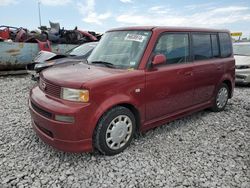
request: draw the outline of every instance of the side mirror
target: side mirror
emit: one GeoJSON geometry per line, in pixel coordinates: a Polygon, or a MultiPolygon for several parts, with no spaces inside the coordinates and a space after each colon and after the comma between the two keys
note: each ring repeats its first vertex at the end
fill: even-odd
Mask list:
{"type": "Polygon", "coordinates": [[[152,65],[155,66],[157,65],[166,63],[166,59],[167,60],[165,56],[166,55],[160,54],[158,54],[153,57],[152,65]]]}

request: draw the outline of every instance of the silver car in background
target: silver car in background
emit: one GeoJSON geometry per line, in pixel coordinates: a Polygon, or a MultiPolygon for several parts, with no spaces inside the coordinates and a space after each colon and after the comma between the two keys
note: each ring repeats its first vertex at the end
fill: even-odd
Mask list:
{"type": "Polygon", "coordinates": [[[236,84],[242,84],[246,85],[250,84],[250,42],[239,42],[233,44],[234,55],[236,64],[236,71],[235,69],[236,77],[236,81],[235,79],[236,84]]]}

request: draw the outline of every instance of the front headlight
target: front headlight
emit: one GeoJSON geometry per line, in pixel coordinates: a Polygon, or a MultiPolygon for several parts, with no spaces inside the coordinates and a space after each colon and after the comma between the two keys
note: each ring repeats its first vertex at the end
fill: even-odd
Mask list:
{"type": "Polygon", "coordinates": [[[87,90],[72,89],[68,88],[62,88],[61,93],[61,98],[67,100],[71,101],[84,102],[88,102],[89,100],[89,91],[87,90]]]}

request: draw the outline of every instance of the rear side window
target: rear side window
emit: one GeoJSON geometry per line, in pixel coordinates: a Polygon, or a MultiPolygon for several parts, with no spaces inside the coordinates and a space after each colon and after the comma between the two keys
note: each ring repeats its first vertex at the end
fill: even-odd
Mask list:
{"type": "Polygon", "coordinates": [[[219,57],[220,56],[219,51],[219,46],[217,36],[216,34],[212,34],[211,36],[212,46],[212,53],[213,57],[219,57]]]}
{"type": "Polygon", "coordinates": [[[231,56],[232,52],[232,48],[231,39],[228,33],[219,33],[220,49],[221,53],[221,57],[227,57],[231,56]]]}
{"type": "Polygon", "coordinates": [[[188,34],[184,33],[168,33],[170,34],[165,34],[160,37],[158,41],[154,50],[154,54],[162,54],[166,56],[167,60],[167,64],[170,64],[183,63],[187,62],[189,58],[189,38],[188,34]]]}
{"type": "Polygon", "coordinates": [[[193,48],[193,52],[194,60],[201,60],[210,59],[212,56],[211,42],[210,38],[210,34],[193,34],[192,36],[193,48]]]}

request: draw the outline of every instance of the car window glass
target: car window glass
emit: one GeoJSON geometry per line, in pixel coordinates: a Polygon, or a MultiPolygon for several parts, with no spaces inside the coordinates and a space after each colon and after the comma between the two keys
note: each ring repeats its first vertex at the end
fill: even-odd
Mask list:
{"type": "Polygon", "coordinates": [[[166,64],[183,63],[184,63],[188,61],[189,53],[189,43],[188,34],[164,34],[164,35],[160,37],[154,50],[154,54],[162,54],[166,56],[167,60],[166,64]]]}
{"type": "Polygon", "coordinates": [[[142,56],[147,45],[149,39],[151,35],[151,31],[132,30],[130,31],[113,31],[105,33],[97,46],[93,51],[89,57],[87,62],[93,62],[98,61],[112,63],[115,67],[125,69],[136,68],[139,64],[142,56]]]}
{"type": "Polygon", "coordinates": [[[212,46],[212,51],[213,57],[219,57],[219,46],[217,36],[216,34],[212,34],[211,36],[212,46]]]}
{"type": "Polygon", "coordinates": [[[203,60],[208,59],[212,57],[211,42],[210,38],[210,34],[194,34],[192,35],[193,47],[193,52],[194,60],[203,60]]]}
{"type": "Polygon", "coordinates": [[[250,56],[250,43],[244,43],[246,44],[242,43],[235,43],[233,46],[234,55],[250,56]]]}
{"type": "Polygon", "coordinates": [[[232,52],[232,48],[231,39],[228,33],[219,33],[220,49],[221,53],[221,57],[227,57],[231,56],[232,52]]]}
{"type": "Polygon", "coordinates": [[[95,44],[87,43],[89,44],[83,44],[73,49],[66,54],[68,54],[74,56],[83,56],[85,55],[92,50],[93,50],[93,48],[97,45],[95,44]]]}

